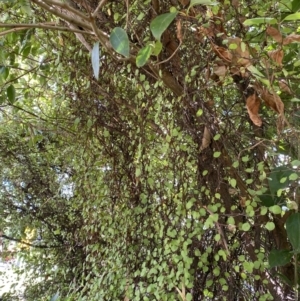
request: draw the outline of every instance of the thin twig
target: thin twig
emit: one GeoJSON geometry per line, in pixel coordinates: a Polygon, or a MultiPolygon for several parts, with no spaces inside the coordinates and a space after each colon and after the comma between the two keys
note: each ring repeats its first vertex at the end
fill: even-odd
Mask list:
{"type": "Polygon", "coordinates": [[[127,0],[125,0],[127,10],[126,17],[126,29],[128,29],[129,15],[129,1],[127,0]]]}
{"type": "Polygon", "coordinates": [[[84,21],[88,21],[88,16],[87,16],[75,8],[69,5],[64,2],[57,1],[53,0],[44,0],[44,2],[50,6],[51,5],[55,5],[53,6],[59,7],[65,10],[74,14],[78,17],[82,18],[84,21]]]}
{"type": "Polygon", "coordinates": [[[77,29],[73,29],[66,27],[56,26],[40,24],[6,24],[0,23],[0,27],[13,27],[12,29],[0,32],[0,36],[3,36],[12,32],[19,31],[30,28],[37,28],[55,30],[64,31],[93,35],[95,34],[93,32],[89,32],[77,29]]]}
{"type": "Polygon", "coordinates": [[[94,19],[100,9],[104,6],[107,1],[108,0],[103,0],[101,1],[100,1],[99,5],[97,7],[93,13],[92,16],[94,19]]]}
{"type": "Polygon", "coordinates": [[[180,43],[176,49],[170,57],[163,61],[157,63],[154,65],[159,65],[167,62],[172,59],[172,58],[176,53],[179,49],[182,44],[182,42],[180,42],[180,43]]]}
{"type": "Polygon", "coordinates": [[[64,246],[61,245],[52,246],[44,245],[36,245],[29,243],[26,242],[21,239],[17,239],[12,237],[10,237],[6,235],[2,234],[0,237],[8,240],[17,242],[23,244],[24,244],[31,247],[40,248],[60,248],[64,246]]]}
{"type": "Polygon", "coordinates": [[[257,146],[265,141],[265,139],[263,140],[261,140],[252,146],[245,149],[241,150],[238,156],[238,160],[239,160],[242,153],[242,152],[253,149],[253,148],[257,147],[257,146]]]}

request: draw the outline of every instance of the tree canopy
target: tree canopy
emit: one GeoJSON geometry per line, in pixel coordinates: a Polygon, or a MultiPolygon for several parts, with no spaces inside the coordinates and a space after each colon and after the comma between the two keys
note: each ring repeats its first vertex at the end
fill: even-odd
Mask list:
{"type": "Polygon", "coordinates": [[[300,2],[296,0],[217,0],[134,0],[130,1],[62,0],[1,0],[0,5],[0,103],[1,113],[0,134],[1,174],[0,231],[3,260],[15,259],[19,262],[18,275],[26,280],[22,296],[13,288],[3,296],[4,300],[70,301],[75,300],[180,300],[184,301],[201,300],[298,300],[300,277],[299,261],[300,245],[299,181],[300,151],[299,147],[300,101],[300,2]]]}

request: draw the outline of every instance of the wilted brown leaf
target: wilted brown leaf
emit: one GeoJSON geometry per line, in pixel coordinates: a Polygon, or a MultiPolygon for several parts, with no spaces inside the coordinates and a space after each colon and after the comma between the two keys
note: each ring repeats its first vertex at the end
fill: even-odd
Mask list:
{"type": "Polygon", "coordinates": [[[254,124],[260,127],[262,125],[262,121],[259,115],[258,114],[260,106],[260,102],[261,103],[259,99],[256,95],[257,94],[253,94],[246,99],[246,105],[248,112],[250,118],[254,124]]]}
{"type": "Polygon", "coordinates": [[[201,150],[203,150],[209,146],[211,141],[211,135],[209,129],[205,126],[203,134],[202,143],[200,149],[201,150]]]}
{"type": "Polygon", "coordinates": [[[284,37],[283,44],[283,45],[287,45],[293,42],[300,42],[300,35],[294,34],[292,34],[290,35],[285,38],[284,37]]]}
{"type": "Polygon", "coordinates": [[[293,94],[292,93],[289,87],[287,82],[283,79],[282,78],[279,82],[279,84],[280,90],[289,94],[293,94]]]}
{"type": "Polygon", "coordinates": [[[280,97],[275,93],[271,93],[268,89],[264,87],[260,87],[260,98],[265,102],[267,106],[271,108],[279,114],[281,114],[281,116],[284,112],[284,105],[280,97]]]}
{"type": "Polygon", "coordinates": [[[223,77],[226,75],[227,71],[227,67],[225,65],[221,66],[216,66],[218,65],[214,66],[213,71],[216,75],[223,77]]]}
{"type": "Polygon", "coordinates": [[[176,30],[177,35],[177,39],[181,42],[182,42],[183,36],[182,37],[182,32],[181,19],[178,19],[176,22],[177,32],[176,30]]]}
{"type": "Polygon", "coordinates": [[[282,43],[282,36],[280,32],[275,28],[270,26],[266,29],[266,33],[273,38],[276,42],[281,43],[282,43]]]}
{"type": "Polygon", "coordinates": [[[183,6],[187,6],[190,2],[190,0],[179,0],[180,2],[183,6]]]}
{"type": "Polygon", "coordinates": [[[238,8],[240,5],[240,1],[238,0],[232,0],[231,3],[233,7],[238,8]]]}
{"type": "Polygon", "coordinates": [[[273,60],[279,65],[282,66],[282,62],[284,54],[283,50],[282,49],[278,49],[276,50],[270,51],[268,52],[268,56],[273,60]]]}
{"type": "Polygon", "coordinates": [[[225,62],[231,63],[233,55],[232,57],[232,55],[229,50],[223,47],[218,46],[214,44],[212,44],[212,47],[215,52],[218,56],[220,58],[225,62]]]}

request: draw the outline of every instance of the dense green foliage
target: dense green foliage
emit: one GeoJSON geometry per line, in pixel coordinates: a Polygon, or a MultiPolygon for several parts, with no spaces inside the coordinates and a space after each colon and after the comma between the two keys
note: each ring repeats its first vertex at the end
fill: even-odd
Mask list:
{"type": "MultiPolygon", "coordinates": [[[[300,52],[300,6],[298,1],[247,1],[169,0],[163,1],[23,0],[0,2],[0,88],[1,123],[0,128],[1,178],[0,227],[3,244],[2,258],[16,258],[24,263],[17,272],[26,279],[25,300],[96,300],[260,300],[298,300],[300,277],[299,261],[300,245],[300,224],[298,183],[300,160],[298,127],[300,123],[300,52]]],[[[3,296],[4,300],[17,300],[19,296],[12,287],[11,293],[3,296]]]]}

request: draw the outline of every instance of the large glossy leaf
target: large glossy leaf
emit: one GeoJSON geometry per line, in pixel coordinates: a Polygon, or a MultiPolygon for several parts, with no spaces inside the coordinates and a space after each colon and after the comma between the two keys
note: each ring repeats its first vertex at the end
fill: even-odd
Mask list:
{"type": "Polygon", "coordinates": [[[293,12],[297,12],[300,8],[300,1],[298,0],[293,0],[291,6],[292,4],[292,8],[293,12]]]}
{"type": "Polygon", "coordinates": [[[292,21],[299,20],[300,18],[300,13],[293,13],[295,14],[291,14],[284,18],[283,21],[292,21]]]}
{"type": "Polygon", "coordinates": [[[160,40],[161,36],[163,33],[168,27],[174,19],[176,16],[178,12],[171,12],[173,13],[168,13],[157,16],[151,23],[150,25],[150,29],[155,39],[160,40]]]}
{"type": "Polygon", "coordinates": [[[147,45],[147,46],[139,50],[136,60],[136,63],[137,67],[141,67],[145,65],[150,57],[152,52],[152,47],[149,45],[147,45]]]}
{"type": "Polygon", "coordinates": [[[258,18],[248,19],[243,22],[244,25],[247,26],[257,25],[264,24],[276,24],[277,22],[278,21],[274,18],[263,18],[262,17],[258,18]]]}
{"type": "Polygon", "coordinates": [[[92,66],[94,75],[97,80],[99,79],[100,61],[100,55],[99,42],[96,42],[93,47],[91,54],[92,66]]]}
{"type": "Polygon", "coordinates": [[[119,27],[115,27],[111,33],[110,38],[110,42],[114,50],[120,54],[126,57],[129,57],[130,52],[129,41],[128,36],[125,30],[119,27]]]}
{"type": "Polygon", "coordinates": [[[6,66],[1,66],[0,69],[0,76],[4,81],[8,76],[9,72],[9,68],[5,67],[6,66]]]}
{"type": "Polygon", "coordinates": [[[270,82],[269,81],[264,74],[259,71],[255,66],[251,65],[246,68],[256,77],[256,78],[267,86],[269,87],[270,86],[270,82]]]}
{"type": "Polygon", "coordinates": [[[277,204],[279,199],[275,196],[272,196],[270,192],[267,192],[267,193],[260,195],[259,198],[261,201],[261,203],[263,206],[270,207],[277,204]]]}
{"type": "Polygon", "coordinates": [[[219,2],[215,2],[208,0],[191,0],[190,3],[189,9],[190,8],[196,5],[217,5],[218,3],[219,2]]]}
{"type": "Polygon", "coordinates": [[[28,15],[31,16],[33,14],[30,4],[29,0],[19,0],[20,2],[21,9],[23,13],[28,15]]]}
{"type": "Polygon", "coordinates": [[[291,251],[289,250],[271,250],[271,251],[268,258],[270,267],[271,268],[278,266],[283,266],[290,262],[293,255],[291,251]]]}
{"type": "Polygon", "coordinates": [[[294,213],[290,216],[289,216],[286,222],[286,229],[288,237],[293,247],[295,253],[300,253],[300,213],[294,213]]]}
{"type": "Polygon", "coordinates": [[[51,297],[50,301],[58,301],[60,296],[59,292],[55,292],[57,293],[51,297]]]}
{"type": "Polygon", "coordinates": [[[16,91],[14,86],[12,85],[10,85],[7,89],[6,91],[8,99],[9,99],[10,103],[14,103],[15,101],[16,95],[16,91]]]}
{"type": "Polygon", "coordinates": [[[268,180],[270,191],[272,196],[276,195],[276,192],[280,189],[284,189],[288,187],[290,183],[290,181],[289,177],[294,171],[290,168],[287,166],[279,166],[281,167],[274,168],[271,172],[269,176],[268,180]]]}

